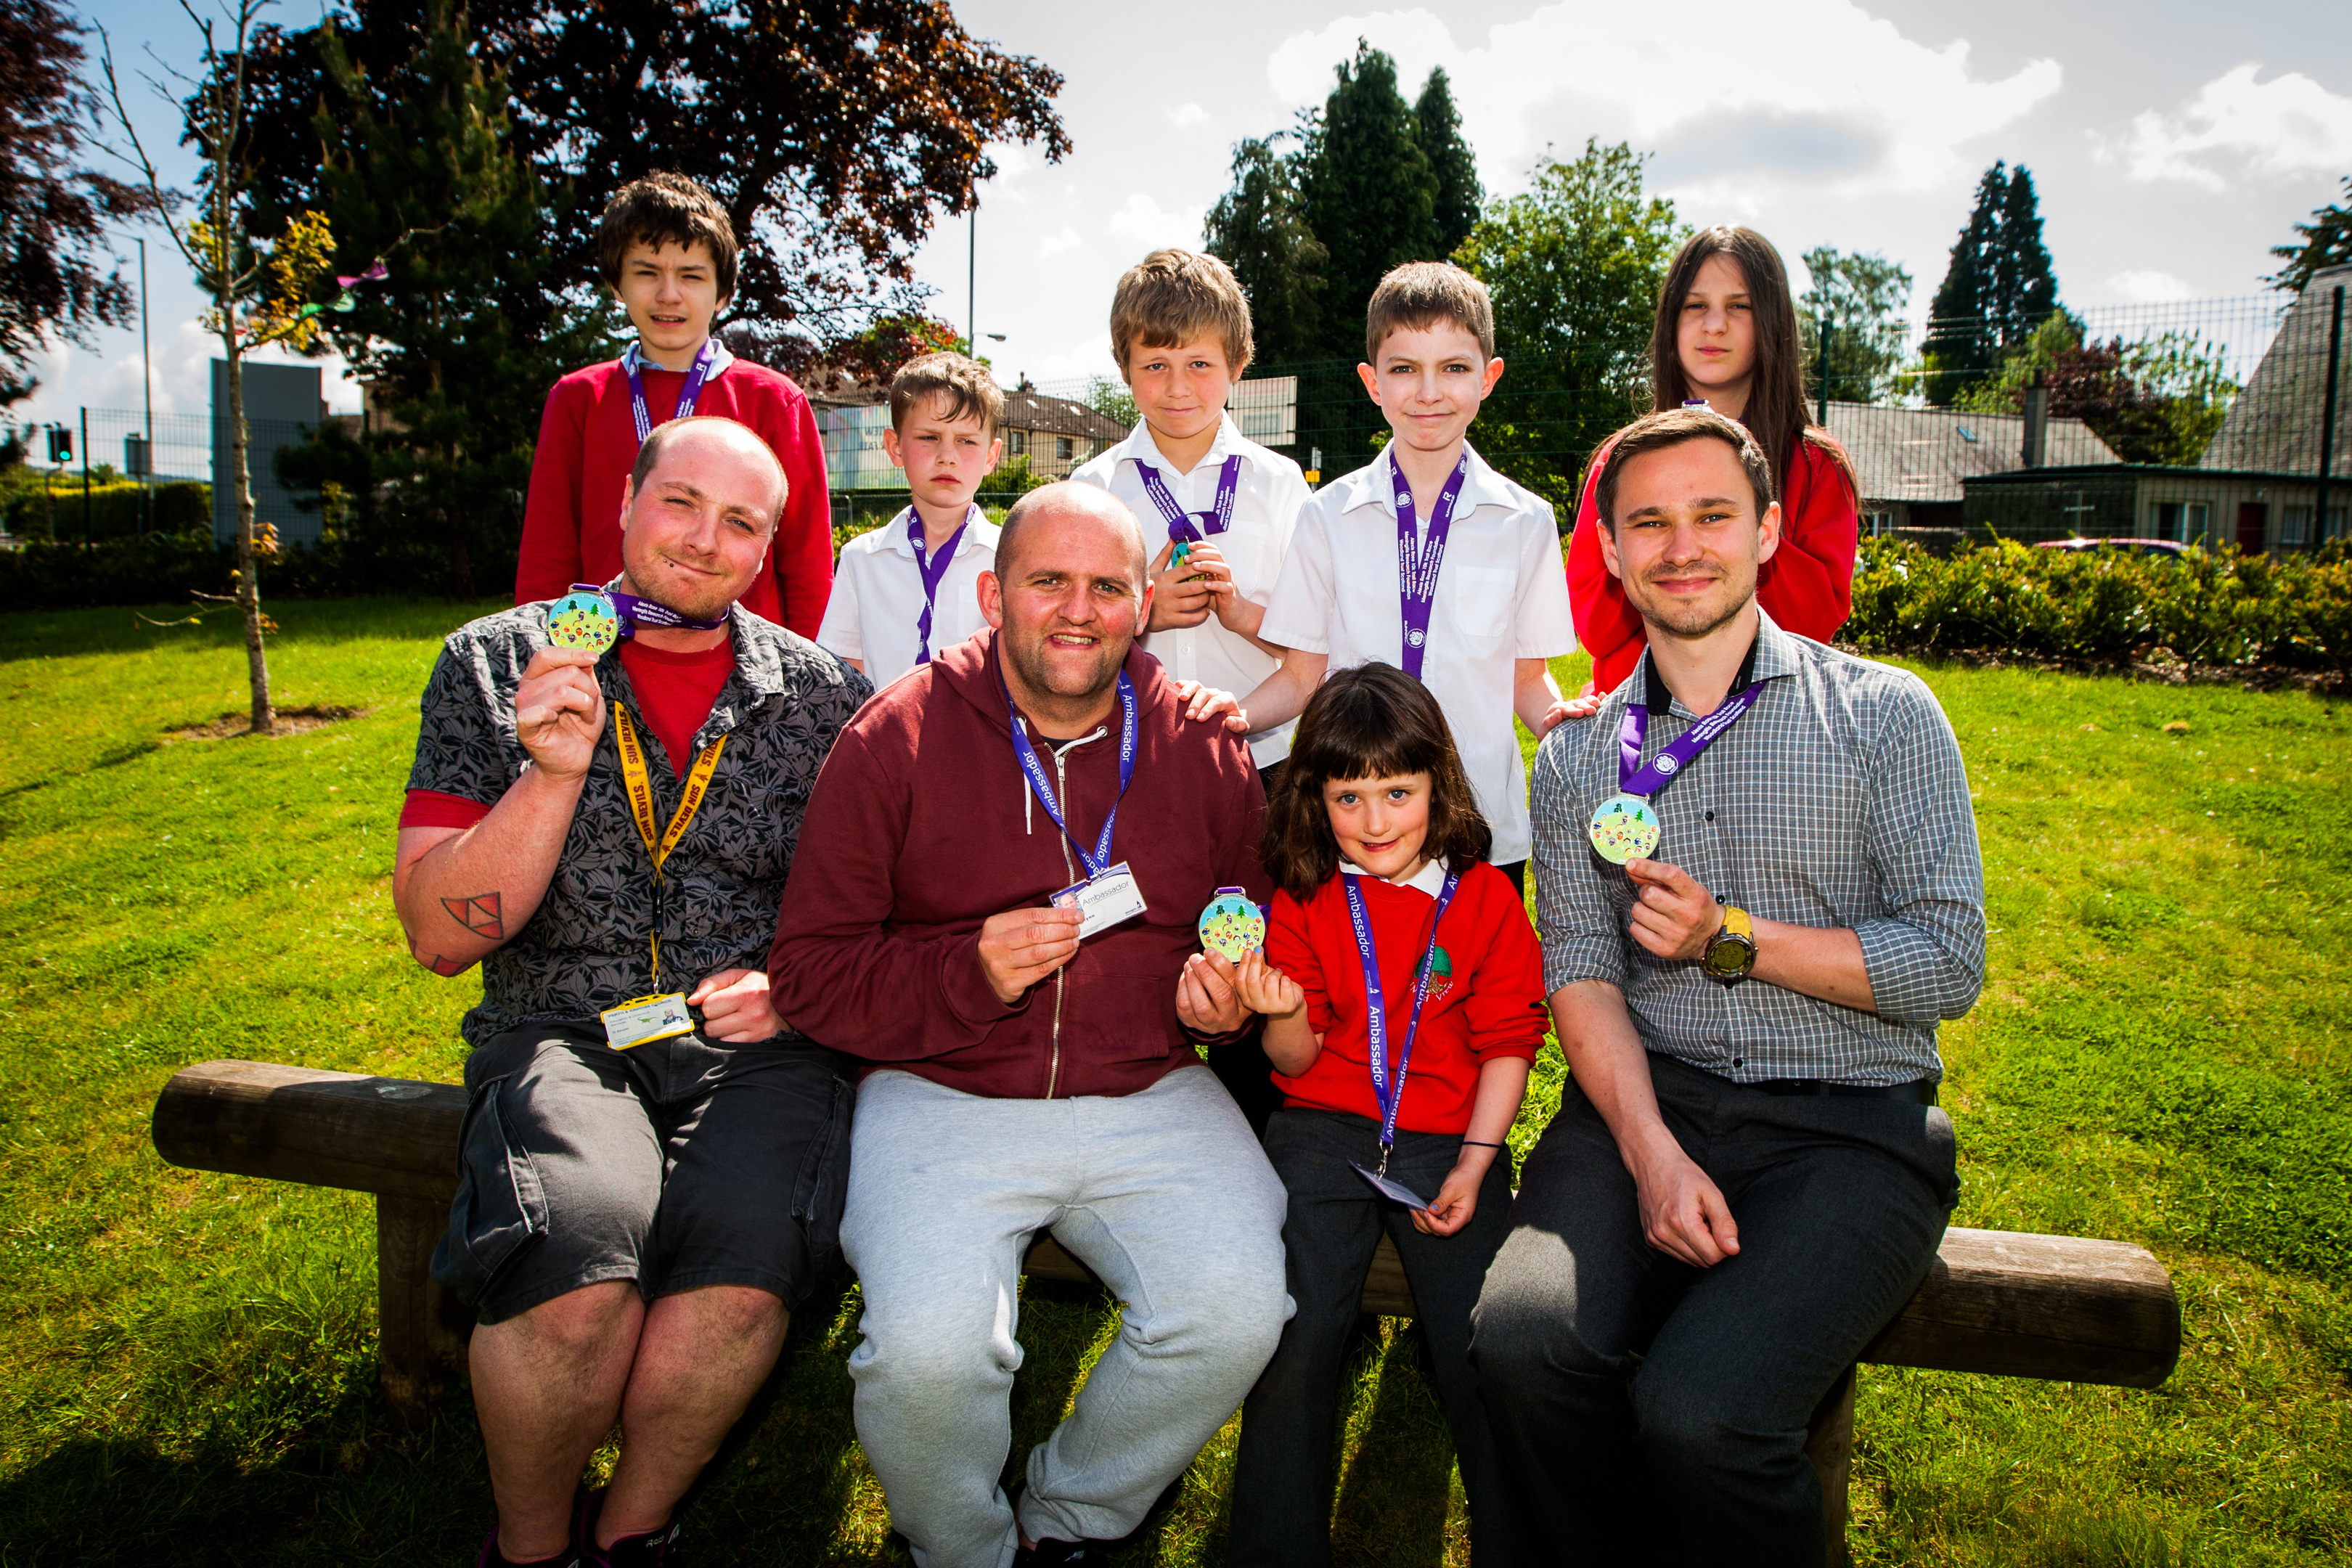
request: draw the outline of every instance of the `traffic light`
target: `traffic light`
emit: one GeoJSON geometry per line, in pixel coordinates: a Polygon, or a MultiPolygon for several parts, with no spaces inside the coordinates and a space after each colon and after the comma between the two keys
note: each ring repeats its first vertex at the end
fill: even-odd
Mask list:
{"type": "Polygon", "coordinates": [[[47,430],[47,448],[48,459],[54,466],[70,463],[73,458],[73,434],[70,428],[60,425],[52,425],[47,430]]]}

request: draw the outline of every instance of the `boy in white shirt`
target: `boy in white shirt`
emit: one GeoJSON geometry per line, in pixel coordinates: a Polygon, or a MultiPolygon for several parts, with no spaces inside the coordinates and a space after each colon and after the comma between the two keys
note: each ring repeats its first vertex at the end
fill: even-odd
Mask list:
{"type": "MultiPolygon", "coordinates": [[[[1276,671],[1280,653],[1258,637],[1260,621],[1309,492],[1297,464],[1244,437],[1224,410],[1228,395],[1252,358],[1252,323],[1245,296],[1227,266],[1214,257],[1163,248],[1124,274],[1115,293],[1110,321],[1115,356],[1142,419],[1129,438],[1080,467],[1070,479],[1108,490],[1136,516],[1150,552],[1156,593],[1143,647],[1165,665],[1172,679],[1238,693],[1258,686],[1276,671]]],[[[1287,757],[1297,710],[1253,731],[1246,738],[1262,775],[1287,757]]]]}
{"type": "Polygon", "coordinates": [[[1394,663],[1427,684],[1443,706],[1481,807],[1494,832],[1493,861],[1522,882],[1533,839],[1514,714],[1539,738],[1570,712],[1545,662],[1576,647],[1553,508],[1489,468],[1465,442],[1465,431],[1505,369],[1494,353],[1492,303],[1484,284],[1450,263],[1417,262],[1396,268],[1383,279],[1368,303],[1367,359],[1358,373],[1394,433],[1380,458],[1319,490],[1302,517],[1257,635],[1286,651],[1281,668],[1244,700],[1250,723],[1269,724],[1296,716],[1329,670],[1378,660],[1394,663]]]}
{"type": "Polygon", "coordinates": [[[891,428],[883,437],[886,454],[907,473],[912,504],[885,527],[858,536],[842,547],[817,643],[867,675],[877,689],[930,658],[932,653],[967,639],[986,625],[978,606],[977,578],[992,567],[1000,528],[987,521],[971,496],[1000,459],[1003,395],[987,369],[963,355],[942,352],[915,358],[898,372],[890,385],[891,428]]]}

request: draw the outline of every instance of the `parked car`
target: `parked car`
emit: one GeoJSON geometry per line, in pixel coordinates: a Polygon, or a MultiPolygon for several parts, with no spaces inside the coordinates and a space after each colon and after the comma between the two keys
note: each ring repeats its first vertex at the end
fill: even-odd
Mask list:
{"type": "Polygon", "coordinates": [[[2081,538],[2038,542],[2039,548],[2074,551],[2087,551],[2107,548],[2129,551],[2148,555],[2177,559],[2188,547],[2177,542],[2148,538],[2081,538]]]}

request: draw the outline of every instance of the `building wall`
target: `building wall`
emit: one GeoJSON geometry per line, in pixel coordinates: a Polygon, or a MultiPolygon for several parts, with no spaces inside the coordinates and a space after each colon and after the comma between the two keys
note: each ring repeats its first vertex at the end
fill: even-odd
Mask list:
{"type": "MultiPolygon", "coordinates": [[[[282,543],[316,543],[323,524],[317,510],[303,511],[276,476],[275,455],[280,447],[304,444],[325,418],[320,366],[247,361],[242,367],[248,468],[257,526],[273,524],[282,543]]],[[[236,525],[228,416],[227,363],[217,358],[212,362],[213,521],[217,541],[235,539],[236,525]]]]}

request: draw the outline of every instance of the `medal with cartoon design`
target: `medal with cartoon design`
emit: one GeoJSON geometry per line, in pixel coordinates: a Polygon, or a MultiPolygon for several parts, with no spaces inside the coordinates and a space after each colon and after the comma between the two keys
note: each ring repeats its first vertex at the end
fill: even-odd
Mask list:
{"type": "Polygon", "coordinates": [[[1233,887],[1220,888],[1199,919],[1198,931],[1203,951],[1227,958],[1228,962],[1239,964],[1251,952],[1263,946],[1265,935],[1265,920],[1256,905],[1248,899],[1244,889],[1233,887]]]}
{"type": "Polygon", "coordinates": [[[621,635],[621,617],[612,599],[600,590],[576,586],[550,606],[546,619],[550,640],[557,647],[583,649],[600,656],[614,646],[621,635]]]}
{"type": "Polygon", "coordinates": [[[1662,825],[1654,809],[1645,797],[1620,793],[1604,801],[1591,815],[1588,834],[1594,849],[1604,860],[1622,866],[1636,858],[1646,858],[1655,850],[1662,837],[1662,825]]]}

